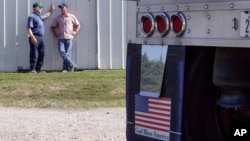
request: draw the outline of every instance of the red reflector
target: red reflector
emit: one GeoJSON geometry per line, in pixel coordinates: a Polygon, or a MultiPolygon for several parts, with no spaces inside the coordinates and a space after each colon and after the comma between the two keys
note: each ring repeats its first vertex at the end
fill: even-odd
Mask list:
{"type": "Polygon", "coordinates": [[[143,33],[146,37],[148,37],[153,34],[155,24],[154,23],[154,19],[152,14],[148,13],[144,14],[141,18],[141,29],[143,33]]]}
{"type": "Polygon", "coordinates": [[[169,18],[167,14],[163,12],[164,13],[160,13],[156,16],[155,20],[156,18],[156,27],[158,35],[161,37],[165,36],[169,31],[170,27],[169,29],[170,23],[169,25],[170,21],[169,23],[169,18]]]}
{"type": "Polygon", "coordinates": [[[180,33],[182,29],[182,25],[183,25],[182,21],[179,17],[175,16],[174,16],[172,20],[173,24],[173,29],[176,33],[180,33]]]}
{"type": "Polygon", "coordinates": [[[174,33],[175,34],[177,35],[175,36],[180,36],[185,32],[186,28],[186,20],[183,13],[179,12],[175,13],[177,14],[172,15],[171,20],[171,26],[174,33]]]}
{"type": "Polygon", "coordinates": [[[166,22],[164,18],[160,16],[157,16],[156,19],[157,26],[157,30],[161,33],[163,33],[166,29],[166,22]]]}
{"type": "Polygon", "coordinates": [[[150,19],[148,17],[144,16],[142,20],[143,27],[143,31],[146,33],[149,33],[150,32],[152,27],[152,23],[150,19]]]}

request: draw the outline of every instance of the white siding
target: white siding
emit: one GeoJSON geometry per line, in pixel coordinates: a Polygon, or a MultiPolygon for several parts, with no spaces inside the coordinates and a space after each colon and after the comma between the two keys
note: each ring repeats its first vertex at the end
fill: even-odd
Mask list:
{"type": "MultiPolygon", "coordinates": [[[[27,2],[19,0],[16,0],[16,5],[19,5],[15,7],[14,6],[12,10],[15,10],[15,14],[16,14],[15,18],[17,19],[15,24],[16,30],[16,36],[15,40],[16,44],[16,51],[17,49],[16,56],[16,64],[11,64],[13,65],[13,69],[10,71],[15,71],[18,67],[22,67],[24,69],[29,68],[29,45],[26,30],[27,21],[27,17],[30,13],[31,7],[27,2]]],[[[10,39],[13,37],[9,36],[6,36],[6,39],[10,39]]],[[[9,16],[8,12],[7,14],[6,12],[5,16],[9,16]]],[[[9,32],[7,29],[6,32],[9,32]]],[[[5,0],[6,2],[9,0],[5,0]]],[[[8,22],[5,23],[8,24],[8,22]]],[[[6,40],[7,42],[9,41],[7,40],[6,40]]],[[[5,71],[7,71],[6,69],[5,71]]],[[[13,56],[14,58],[14,55],[13,56]]]]}
{"type": "Polygon", "coordinates": [[[4,15],[5,13],[4,23],[5,21],[4,28],[4,34],[5,38],[4,45],[4,52],[3,56],[4,60],[4,69],[8,71],[15,69],[16,69],[15,66],[17,63],[17,53],[16,38],[17,34],[16,33],[17,29],[16,25],[17,21],[16,12],[16,4],[15,0],[5,0],[4,3],[5,8],[4,15]],[[6,8],[8,7],[13,7],[11,8],[6,8]],[[8,16],[5,15],[8,14],[8,16]],[[7,37],[12,37],[10,38],[7,37]]]}
{"type": "Polygon", "coordinates": [[[62,60],[58,53],[57,43],[57,39],[52,36],[50,29],[50,25],[53,20],[61,11],[56,7],[63,2],[68,3],[70,12],[76,15],[81,24],[81,29],[77,36],[74,38],[72,54],[72,58],[78,65],[79,69],[125,69],[126,43],[126,35],[125,37],[126,29],[123,28],[126,27],[126,2],[122,0],[0,0],[0,15],[2,19],[0,23],[0,71],[9,72],[15,72],[18,68],[29,69],[29,47],[26,29],[27,17],[33,12],[32,4],[37,1],[42,3],[44,6],[43,13],[49,10],[50,3],[55,3],[56,9],[52,16],[44,22],[46,28],[44,38],[46,46],[46,51],[43,69],[48,70],[60,70],[62,67],[62,60]]]}
{"type": "Polygon", "coordinates": [[[4,68],[5,65],[4,56],[5,49],[4,51],[5,47],[5,35],[4,37],[5,31],[5,26],[4,22],[5,24],[5,17],[4,19],[5,15],[4,17],[5,12],[4,14],[5,9],[4,8],[4,1],[0,1],[0,5],[2,5],[3,7],[0,8],[0,17],[2,17],[2,22],[0,22],[0,70],[4,70],[5,66],[4,68]]]}
{"type": "Polygon", "coordinates": [[[98,25],[98,68],[103,69],[124,69],[125,65],[124,66],[125,61],[124,57],[126,48],[125,46],[126,46],[123,38],[125,33],[123,27],[125,27],[124,24],[124,19],[125,17],[123,12],[121,11],[127,6],[125,6],[125,2],[120,0],[97,0],[97,5],[98,13],[97,11],[98,25]]]}

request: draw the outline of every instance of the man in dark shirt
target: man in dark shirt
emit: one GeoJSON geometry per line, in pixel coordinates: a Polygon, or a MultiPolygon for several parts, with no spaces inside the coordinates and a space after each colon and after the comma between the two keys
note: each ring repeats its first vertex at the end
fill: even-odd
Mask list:
{"type": "Polygon", "coordinates": [[[45,45],[43,39],[42,35],[43,36],[45,31],[44,26],[44,20],[45,20],[49,17],[50,17],[55,8],[55,4],[51,4],[49,11],[43,15],[41,15],[42,9],[43,7],[41,3],[37,2],[33,4],[33,12],[28,18],[27,27],[27,31],[29,36],[30,52],[30,57],[29,55],[30,61],[30,72],[32,73],[41,72],[41,67],[43,66],[43,62],[45,54],[45,45]],[[38,58],[36,58],[36,51],[38,51],[38,58]]]}

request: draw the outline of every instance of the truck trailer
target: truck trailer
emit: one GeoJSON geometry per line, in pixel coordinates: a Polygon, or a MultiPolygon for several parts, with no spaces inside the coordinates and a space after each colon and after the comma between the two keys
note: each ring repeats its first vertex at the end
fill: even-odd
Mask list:
{"type": "Polygon", "coordinates": [[[132,22],[128,21],[127,28],[134,31],[127,31],[126,93],[126,135],[127,141],[235,141],[241,141],[250,140],[250,1],[246,0],[127,0],[135,5],[134,12],[128,11],[135,14],[136,19],[132,22]]]}

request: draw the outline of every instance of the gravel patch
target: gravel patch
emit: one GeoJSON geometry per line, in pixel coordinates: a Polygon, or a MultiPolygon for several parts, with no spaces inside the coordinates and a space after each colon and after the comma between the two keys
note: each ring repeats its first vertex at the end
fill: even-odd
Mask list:
{"type": "Polygon", "coordinates": [[[125,141],[125,126],[126,126],[125,122],[126,118],[125,113],[125,108],[112,108],[84,109],[69,110],[53,109],[33,109],[12,108],[0,107],[0,141],[125,141]]]}

